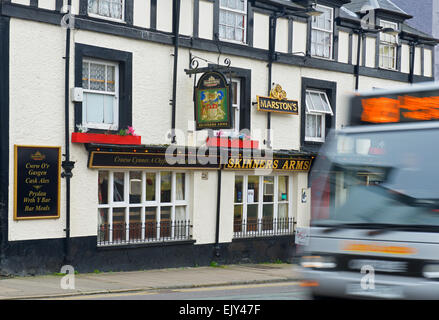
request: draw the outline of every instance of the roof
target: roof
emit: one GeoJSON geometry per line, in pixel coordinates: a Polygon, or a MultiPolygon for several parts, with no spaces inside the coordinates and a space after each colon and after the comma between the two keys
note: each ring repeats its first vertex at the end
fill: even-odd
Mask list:
{"type": "Polygon", "coordinates": [[[358,13],[362,11],[367,8],[370,9],[380,9],[390,11],[398,14],[413,17],[407,13],[395,4],[390,0],[351,0],[351,2],[343,6],[347,9],[353,12],[358,13]]]}
{"type": "MultiPolygon", "coordinates": [[[[360,13],[365,10],[375,9],[379,9],[384,10],[389,12],[393,12],[398,15],[405,17],[404,21],[413,17],[407,13],[395,4],[390,0],[351,0],[351,2],[342,6],[340,12],[340,18],[345,19],[356,21],[360,21],[361,17],[360,13]]],[[[433,36],[416,29],[403,22],[401,25],[401,30],[408,35],[425,39],[429,40],[438,41],[433,36]]]]}

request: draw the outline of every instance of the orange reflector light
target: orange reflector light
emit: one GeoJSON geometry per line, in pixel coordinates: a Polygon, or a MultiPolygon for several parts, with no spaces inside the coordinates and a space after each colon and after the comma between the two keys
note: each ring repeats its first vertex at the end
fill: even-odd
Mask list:
{"type": "Polygon", "coordinates": [[[319,286],[319,283],[316,281],[306,280],[304,280],[300,282],[300,287],[315,287],[319,286]]]}
{"type": "Polygon", "coordinates": [[[414,248],[399,246],[380,244],[355,243],[345,243],[342,249],[344,251],[358,252],[377,253],[393,254],[404,255],[408,255],[416,253],[416,251],[414,248]]]}

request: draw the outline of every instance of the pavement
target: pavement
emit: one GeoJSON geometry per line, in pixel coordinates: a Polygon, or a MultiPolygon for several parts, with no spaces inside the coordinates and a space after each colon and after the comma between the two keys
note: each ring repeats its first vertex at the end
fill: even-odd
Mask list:
{"type": "Polygon", "coordinates": [[[53,275],[18,277],[0,278],[0,300],[42,299],[47,298],[63,297],[67,298],[71,296],[113,293],[124,293],[128,292],[205,287],[233,285],[253,284],[296,281],[301,278],[296,265],[292,264],[240,264],[238,265],[226,265],[216,266],[175,268],[126,272],[91,273],[87,274],[75,274],[73,281],[67,282],[67,278],[72,276],[58,275],[53,275]]]}

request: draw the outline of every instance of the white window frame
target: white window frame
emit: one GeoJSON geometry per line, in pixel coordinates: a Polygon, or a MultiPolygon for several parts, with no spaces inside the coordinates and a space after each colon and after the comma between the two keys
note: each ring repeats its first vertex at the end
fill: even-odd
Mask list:
{"type": "MultiPolygon", "coordinates": [[[[219,32],[218,36],[221,41],[225,41],[230,42],[241,44],[247,44],[247,28],[248,15],[247,4],[247,0],[243,0],[244,4],[244,10],[242,11],[237,9],[233,9],[226,6],[226,7],[222,6],[221,4],[221,0],[220,1],[219,8],[218,27],[219,29],[221,25],[220,20],[221,12],[227,11],[238,14],[243,15],[244,19],[243,26],[243,39],[242,41],[224,38],[221,37],[219,32]]],[[[233,26],[234,30],[238,27],[235,26],[237,25],[233,26]]]]}
{"type": "MultiPolygon", "coordinates": [[[[307,105],[307,101],[305,97],[305,100],[306,109],[305,112],[305,141],[314,142],[325,142],[326,130],[326,114],[331,114],[329,115],[333,116],[333,113],[331,105],[329,100],[325,91],[307,89],[305,94],[312,93],[319,94],[320,98],[322,94],[325,96],[327,105],[328,105],[331,110],[328,112],[310,110],[310,106],[307,105]],[[322,137],[310,137],[306,135],[306,131],[307,119],[308,115],[320,116],[321,136],[322,137]]],[[[311,103],[313,103],[312,100],[311,103]]]]}
{"type": "MultiPolygon", "coordinates": [[[[130,226],[130,208],[141,208],[141,218],[142,228],[141,239],[133,239],[140,242],[146,242],[163,241],[160,234],[160,227],[156,233],[156,238],[147,238],[145,232],[146,212],[146,208],[156,208],[155,222],[160,225],[161,211],[162,207],[171,207],[171,215],[170,220],[172,226],[175,221],[176,207],[185,207],[185,215],[184,220],[189,222],[189,175],[187,172],[178,170],[132,170],[100,170],[103,172],[108,172],[108,204],[98,204],[98,214],[100,209],[108,209],[107,215],[108,219],[107,223],[109,230],[108,242],[111,246],[113,243],[113,209],[121,208],[125,209],[125,225],[130,226]],[[130,180],[130,172],[140,172],[142,176],[141,184],[142,188],[141,199],[139,203],[131,203],[129,198],[131,181],[130,180]],[[171,186],[171,202],[161,202],[160,196],[161,188],[161,172],[170,172],[172,181],[171,186]],[[124,173],[124,201],[114,201],[114,173],[124,173]],[[147,173],[155,173],[155,201],[146,201],[146,177],[147,173]],[[176,177],[177,173],[184,174],[184,181],[185,185],[184,192],[184,200],[176,200],[176,177]]],[[[190,237],[189,224],[185,223],[185,234],[184,241],[190,237]]],[[[130,242],[130,227],[126,228],[125,242],[130,242]]],[[[175,241],[174,236],[175,228],[171,228],[171,232],[170,239],[175,241]]]]}
{"type": "MultiPolygon", "coordinates": [[[[273,204],[273,221],[278,219],[278,208],[279,204],[288,204],[288,211],[287,218],[294,222],[293,201],[293,176],[287,174],[282,172],[268,175],[259,175],[252,173],[241,172],[236,174],[235,173],[234,186],[234,193],[236,190],[235,185],[237,176],[243,176],[242,197],[242,202],[239,203],[235,202],[236,195],[234,194],[233,202],[234,208],[237,204],[242,206],[242,218],[241,231],[233,233],[238,234],[242,233],[248,236],[263,234],[263,230],[260,230],[261,225],[257,223],[257,230],[253,231],[247,231],[248,225],[247,213],[248,205],[258,205],[258,212],[257,221],[259,222],[263,217],[263,204],[273,204]],[[258,201],[250,203],[248,201],[248,180],[249,176],[256,176],[259,180],[258,201]],[[274,187],[273,202],[263,202],[264,188],[264,177],[269,176],[274,177],[274,187]],[[288,177],[288,192],[286,201],[279,200],[279,176],[284,176],[288,177]]],[[[287,229],[283,228],[279,228],[279,223],[276,230],[274,225],[270,235],[283,234],[293,232],[294,224],[292,223],[287,225],[287,229]]],[[[235,226],[235,221],[232,225],[235,226]]]]}
{"type": "Polygon", "coordinates": [[[82,112],[82,125],[87,128],[91,129],[114,130],[119,130],[119,89],[120,84],[119,73],[119,64],[115,62],[108,61],[95,59],[84,58],[83,60],[82,69],[84,63],[89,63],[89,72],[88,79],[89,83],[88,85],[88,89],[83,89],[84,95],[88,93],[103,95],[109,95],[114,96],[113,115],[113,123],[111,124],[88,122],[87,119],[87,107],[83,101],[82,112]],[[90,63],[114,67],[115,69],[115,75],[114,79],[115,83],[115,88],[114,92],[94,90],[90,89],[90,63]]]}
{"type": "MultiPolygon", "coordinates": [[[[236,92],[234,91],[232,92],[234,98],[236,94],[237,103],[235,104],[234,105],[233,100],[230,101],[232,106],[231,111],[232,109],[233,117],[233,128],[229,129],[221,129],[222,135],[224,137],[232,137],[236,136],[237,137],[240,131],[240,121],[241,99],[241,79],[237,78],[232,78],[232,83],[231,87],[233,91],[233,83],[237,83],[237,87],[236,92]]],[[[214,130],[214,135],[216,135],[221,130],[214,130]]]]}
{"type": "MultiPolygon", "coordinates": [[[[88,1],[90,0],[87,0],[87,15],[91,17],[108,20],[116,22],[125,22],[125,1],[127,0],[122,0],[122,6],[121,11],[122,9],[122,15],[121,19],[110,17],[104,15],[96,14],[98,13],[93,13],[88,11],[88,1]]],[[[96,0],[99,1],[103,1],[101,0],[96,0]]]]}
{"type": "Polygon", "coordinates": [[[312,35],[313,31],[314,30],[318,32],[323,33],[330,34],[330,48],[329,57],[321,56],[316,54],[312,54],[313,57],[330,60],[333,60],[334,44],[334,8],[318,4],[316,6],[316,10],[320,9],[318,8],[329,9],[331,12],[331,17],[330,30],[328,30],[316,27],[313,22],[314,19],[318,19],[318,17],[316,17],[312,18],[311,25],[311,53],[313,50],[313,44],[314,44],[312,35]]]}
{"type": "MultiPolygon", "coordinates": [[[[396,70],[397,68],[397,61],[398,39],[398,35],[387,35],[384,33],[380,33],[379,36],[379,67],[383,69],[392,70],[396,70]],[[381,54],[381,48],[383,47],[389,47],[389,51],[390,53],[390,48],[394,48],[393,65],[395,67],[389,67],[384,65],[383,59],[384,57],[389,58],[393,58],[390,56],[385,56],[381,54]],[[382,39],[386,37],[395,37],[395,42],[391,42],[384,39],[382,39]]],[[[388,21],[384,20],[380,20],[380,26],[384,28],[391,28],[395,30],[398,30],[398,24],[395,22],[388,21]]]]}

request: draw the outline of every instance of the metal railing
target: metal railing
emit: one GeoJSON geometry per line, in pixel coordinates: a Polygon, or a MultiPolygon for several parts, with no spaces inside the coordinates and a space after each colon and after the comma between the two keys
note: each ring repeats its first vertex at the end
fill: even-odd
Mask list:
{"type": "Polygon", "coordinates": [[[108,224],[98,225],[98,236],[97,238],[98,246],[131,244],[157,242],[190,240],[192,238],[191,233],[192,226],[189,220],[183,220],[181,221],[164,221],[158,222],[154,221],[142,223],[132,223],[128,224],[124,223],[119,223],[110,225],[108,224]]]}
{"type": "Polygon", "coordinates": [[[235,220],[234,223],[234,238],[246,238],[267,236],[286,235],[292,235],[294,231],[294,218],[279,218],[275,219],[271,218],[263,218],[261,219],[235,220]]]}

